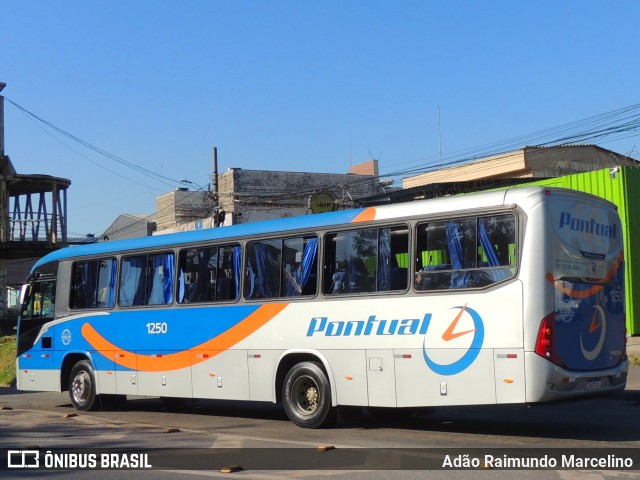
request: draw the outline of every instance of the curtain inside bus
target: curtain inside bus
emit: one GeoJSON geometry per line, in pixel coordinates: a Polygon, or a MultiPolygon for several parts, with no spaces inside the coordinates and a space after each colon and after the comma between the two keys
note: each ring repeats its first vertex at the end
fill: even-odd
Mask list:
{"type": "Polygon", "coordinates": [[[452,221],[446,223],[445,229],[446,233],[446,238],[449,254],[451,261],[451,267],[454,271],[451,276],[450,289],[465,288],[468,286],[471,274],[470,272],[462,270],[465,264],[464,251],[462,245],[463,235],[458,222],[452,221]]]}
{"type": "Polygon", "coordinates": [[[109,278],[108,293],[109,291],[108,298],[108,307],[113,307],[115,304],[116,285],[117,277],[117,261],[114,259],[111,260],[111,265],[109,278]]]}
{"type": "MultiPolygon", "coordinates": [[[[479,240],[489,267],[500,267],[502,265],[499,259],[497,251],[487,232],[486,218],[479,218],[479,240]]],[[[493,282],[497,282],[507,278],[510,276],[510,271],[503,269],[493,269],[487,272],[493,282]]]]}
{"type": "Polygon", "coordinates": [[[234,279],[235,277],[236,294],[235,296],[236,300],[239,296],[240,288],[241,259],[242,251],[240,246],[233,246],[233,265],[235,270],[234,279]]]}
{"type": "Polygon", "coordinates": [[[142,299],[144,295],[144,280],[143,275],[146,265],[146,256],[136,256],[134,257],[127,257],[122,260],[122,268],[119,293],[119,305],[124,306],[140,305],[143,304],[142,299]]]}
{"type": "Polygon", "coordinates": [[[167,254],[158,254],[152,256],[152,278],[148,304],[151,305],[168,304],[172,302],[173,294],[174,262],[174,256],[171,252],[167,254]]]}
{"type": "Polygon", "coordinates": [[[313,237],[307,240],[307,243],[304,248],[300,265],[291,275],[293,277],[293,281],[287,283],[287,296],[294,296],[301,295],[308,282],[313,269],[314,263],[316,257],[318,242],[317,238],[313,237]]]}
{"type": "Polygon", "coordinates": [[[379,228],[378,247],[378,260],[377,283],[377,291],[386,291],[390,290],[391,266],[391,228],[379,228]]]}

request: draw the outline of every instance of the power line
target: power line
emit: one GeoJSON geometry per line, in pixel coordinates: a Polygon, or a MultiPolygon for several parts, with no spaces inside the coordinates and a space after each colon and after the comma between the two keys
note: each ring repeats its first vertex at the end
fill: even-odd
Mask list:
{"type": "MultiPolygon", "coordinates": [[[[440,151],[436,160],[430,157],[395,164],[396,166],[420,162],[421,165],[392,170],[376,176],[366,176],[354,175],[354,179],[338,184],[333,183],[297,191],[275,194],[277,190],[266,192],[271,200],[282,200],[298,198],[305,195],[310,195],[322,189],[345,190],[379,183],[381,178],[390,178],[415,175],[435,170],[471,162],[480,158],[503,155],[506,160],[509,156],[509,152],[527,145],[542,146],[577,145],[588,141],[610,139],[606,141],[636,136],[640,128],[640,104],[634,104],[629,106],[571,122],[498,141],[452,152],[443,157],[440,151]],[[424,164],[425,160],[433,160],[424,164]]],[[[80,156],[95,165],[115,175],[142,186],[157,190],[161,189],[145,185],[120,174],[96,162],[74,149],[45,129],[46,127],[96,153],[106,157],[153,180],[172,187],[183,182],[179,180],[170,178],[122,158],[79,138],[35,114],[6,97],[7,101],[18,109],[49,135],[80,156]]],[[[163,209],[145,218],[146,220],[164,211],[163,209]]],[[[479,165],[477,169],[478,174],[485,168],[479,165]]],[[[200,189],[191,194],[197,193],[200,189]]]]}
{"type": "Polygon", "coordinates": [[[26,117],[31,121],[46,134],[54,140],[58,142],[70,150],[91,163],[97,167],[102,169],[110,173],[123,179],[141,186],[154,190],[161,191],[165,190],[160,188],[144,184],[118,173],[104,166],[85,155],[72,147],[46,129],[32,117],[28,116],[26,117]]]}
{"type": "MultiPolygon", "coordinates": [[[[176,183],[180,183],[180,181],[166,176],[148,169],[109,152],[86,141],[81,139],[74,135],[44,119],[13,101],[5,96],[4,99],[14,106],[28,117],[34,120],[77,143],[99,154],[156,181],[173,187],[176,183]]],[[[138,183],[121,175],[115,174],[121,177],[136,183],[138,183]]],[[[85,155],[80,155],[85,159],[89,160],[85,155]]],[[[76,153],[78,153],[75,149],[70,149],[76,153]]],[[[62,142],[64,146],[69,146],[62,142]]],[[[115,173],[107,169],[111,173],[115,173]]]]}

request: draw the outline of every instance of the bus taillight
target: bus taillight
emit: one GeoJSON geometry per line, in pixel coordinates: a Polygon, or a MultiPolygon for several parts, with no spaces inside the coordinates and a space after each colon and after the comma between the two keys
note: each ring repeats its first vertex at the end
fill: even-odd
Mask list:
{"type": "Polygon", "coordinates": [[[539,355],[557,365],[562,365],[562,361],[556,353],[555,346],[555,338],[553,326],[555,319],[555,313],[552,313],[543,319],[540,325],[535,351],[539,355]]]}

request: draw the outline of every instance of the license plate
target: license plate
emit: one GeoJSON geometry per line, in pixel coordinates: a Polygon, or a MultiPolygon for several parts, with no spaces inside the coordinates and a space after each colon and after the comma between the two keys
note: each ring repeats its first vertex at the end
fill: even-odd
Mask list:
{"type": "Polygon", "coordinates": [[[601,381],[588,381],[586,384],[586,388],[589,390],[600,389],[601,387],[601,381]]]}

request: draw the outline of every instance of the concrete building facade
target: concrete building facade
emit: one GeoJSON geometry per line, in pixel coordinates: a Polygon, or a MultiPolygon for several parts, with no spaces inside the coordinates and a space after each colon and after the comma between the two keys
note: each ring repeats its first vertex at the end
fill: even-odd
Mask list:
{"type": "Polygon", "coordinates": [[[207,217],[211,215],[213,205],[210,192],[202,191],[192,191],[187,188],[179,188],[174,191],[162,195],[156,198],[156,210],[155,219],[158,230],[162,230],[175,227],[176,225],[207,217]]]}
{"type": "Polygon", "coordinates": [[[225,212],[225,225],[304,215],[311,213],[311,202],[314,194],[325,191],[335,198],[335,209],[352,208],[357,199],[373,195],[379,192],[381,187],[377,174],[377,160],[356,166],[355,171],[364,172],[343,174],[248,170],[233,168],[219,176],[219,208],[225,212]]]}
{"type": "Polygon", "coordinates": [[[156,229],[155,214],[148,215],[142,214],[121,214],[105,231],[102,236],[102,240],[118,240],[151,236],[156,229]]]}
{"type": "Polygon", "coordinates": [[[280,218],[311,214],[313,196],[320,193],[326,194],[324,198],[332,198],[333,210],[352,208],[359,199],[379,193],[383,187],[378,177],[378,160],[371,160],[366,162],[352,166],[347,174],[251,170],[231,168],[217,177],[217,192],[190,191],[186,189],[180,189],[158,197],[156,201],[156,211],[157,230],[153,232],[154,235],[280,218]]]}

